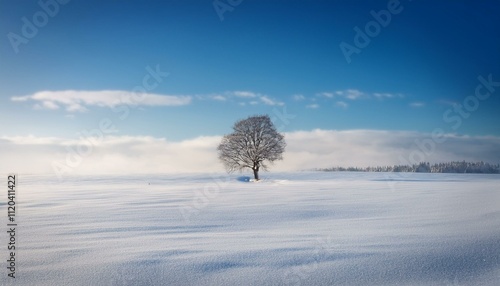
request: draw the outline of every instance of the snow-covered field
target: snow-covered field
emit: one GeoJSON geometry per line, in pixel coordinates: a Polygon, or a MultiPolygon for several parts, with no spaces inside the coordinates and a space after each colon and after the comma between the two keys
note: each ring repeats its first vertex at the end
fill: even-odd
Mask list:
{"type": "MultiPolygon", "coordinates": [[[[17,279],[8,278],[5,266],[0,281],[2,285],[500,285],[500,175],[436,174],[337,173],[299,172],[295,173],[263,173],[260,183],[246,182],[244,177],[206,174],[194,175],[73,177],[61,182],[52,177],[20,175],[18,186],[17,279]]],[[[2,231],[1,242],[7,244],[6,231],[2,231]]],[[[1,202],[2,212],[6,212],[5,197],[1,202]]],[[[7,257],[7,250],[3,247],[1,260],[7,257]]]]}

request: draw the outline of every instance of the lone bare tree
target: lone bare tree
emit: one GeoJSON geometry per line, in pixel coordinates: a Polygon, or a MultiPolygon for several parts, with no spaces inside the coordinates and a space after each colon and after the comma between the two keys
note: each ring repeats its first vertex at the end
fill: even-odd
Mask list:
{"type": "Polygon", "coordinates": [[[249,168],[253,170],[255,180],[259,180],[258,172],[261,167],[266,171],[268,167],[267,163],[283,159],[282,155],[286,146],[284,136],[277,131],[268,115],[262,115],[260,116],[253,116],[235,123],[233,127],[234,132],[223,137],[221,142],[217,149],[219,157],[228,172],[240,171],[245,168],[249,168]]]}

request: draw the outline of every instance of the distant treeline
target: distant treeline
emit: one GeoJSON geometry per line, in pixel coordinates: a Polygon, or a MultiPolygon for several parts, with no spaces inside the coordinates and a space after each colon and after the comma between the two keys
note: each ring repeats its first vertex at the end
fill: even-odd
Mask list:
{"type": "Polygon", "coordinates": [[[494,174],[500,174],[500,164],[491,164],[482,162],[476,162],[454,161],[454,162],[430,164],[429,162],[423,162],[418,164],[408,165],[381,166],[364,168],[354,167],[343,167],[321,168],[314,170],[321,171],[339,171],[362,172],[408,172],[431,173],[471,173],[494,174]]]}

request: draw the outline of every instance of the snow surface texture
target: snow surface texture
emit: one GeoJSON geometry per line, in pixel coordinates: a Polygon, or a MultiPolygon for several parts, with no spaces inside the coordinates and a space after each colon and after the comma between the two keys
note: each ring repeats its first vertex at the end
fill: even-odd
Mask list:
{"type": "MultiPolygon", "coordinates": [[[[500,285],[500,175],[446,174],[335,173],[301,172],[297,173],[263,174],[263,180],[257,183],[248,182],[248,177],[217,175],[194,175],[73,177],[61,182],[49,177],[20,175],[18,184],[17,279],[8,278],[5,266],[0,281],[1,285],[500,285]]],[[[6,232],[2,231],[1,241],[7,242],[6,232]]],[[[6,209],[4,197],[1,209],[6,209]]]]}

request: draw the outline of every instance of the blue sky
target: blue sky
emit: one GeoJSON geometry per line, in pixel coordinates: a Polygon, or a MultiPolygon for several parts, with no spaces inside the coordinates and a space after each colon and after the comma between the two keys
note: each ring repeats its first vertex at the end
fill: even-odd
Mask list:
{"type": "Polygon", "coordinates": [[[447,133],[470,136],[500,136],[500,86],[486,100],[480,100],[468,117],[460,116],[460,125],[453,104],[463,104],[467,96],[475,96],[479,76],[500,83],[500,1],[494,1],[351,1],[115,1],[2,1],[0,2],[1,34],[4,38],[0,43],[0,136],[9,137],[21,136],[65,138],[78,138],[78,132],[95,128],[104,117],[110,119],[116,128],[115,136],[149,136],[179,141],[205,136],[219,136],[229,132],[234,121],[255,114],[269,113],[283,132],[311,131],[316,129],[344,131],[355,130],[375,130],[429,133],[439,127],[447,133]],[[347,60],[339,45],[346,43],[355,47],[356,26],[363,31],[374,18],[373,14],[392,6],[391,19],[368,37],[370,42],[347,60]],[[131,100],[132,93],[144,86],[144,78],[149,87],[143,100],[131,100]],[[285,112],[294,116],[285,122],[276,115],[285,112]],[[36,32],[26,30],[26,21],[38,27],[36,32]],[[150,70],[166,74],[156,81],[150,70]],[[127,116],[112,110],[130,108],[127,116]],[[213,3],[230,10],[218,13],[213,3]],[[451,110],[446,121],[442,115],[451,110]],[[50,15],[42,8],[49,6],[50,15]]]}

